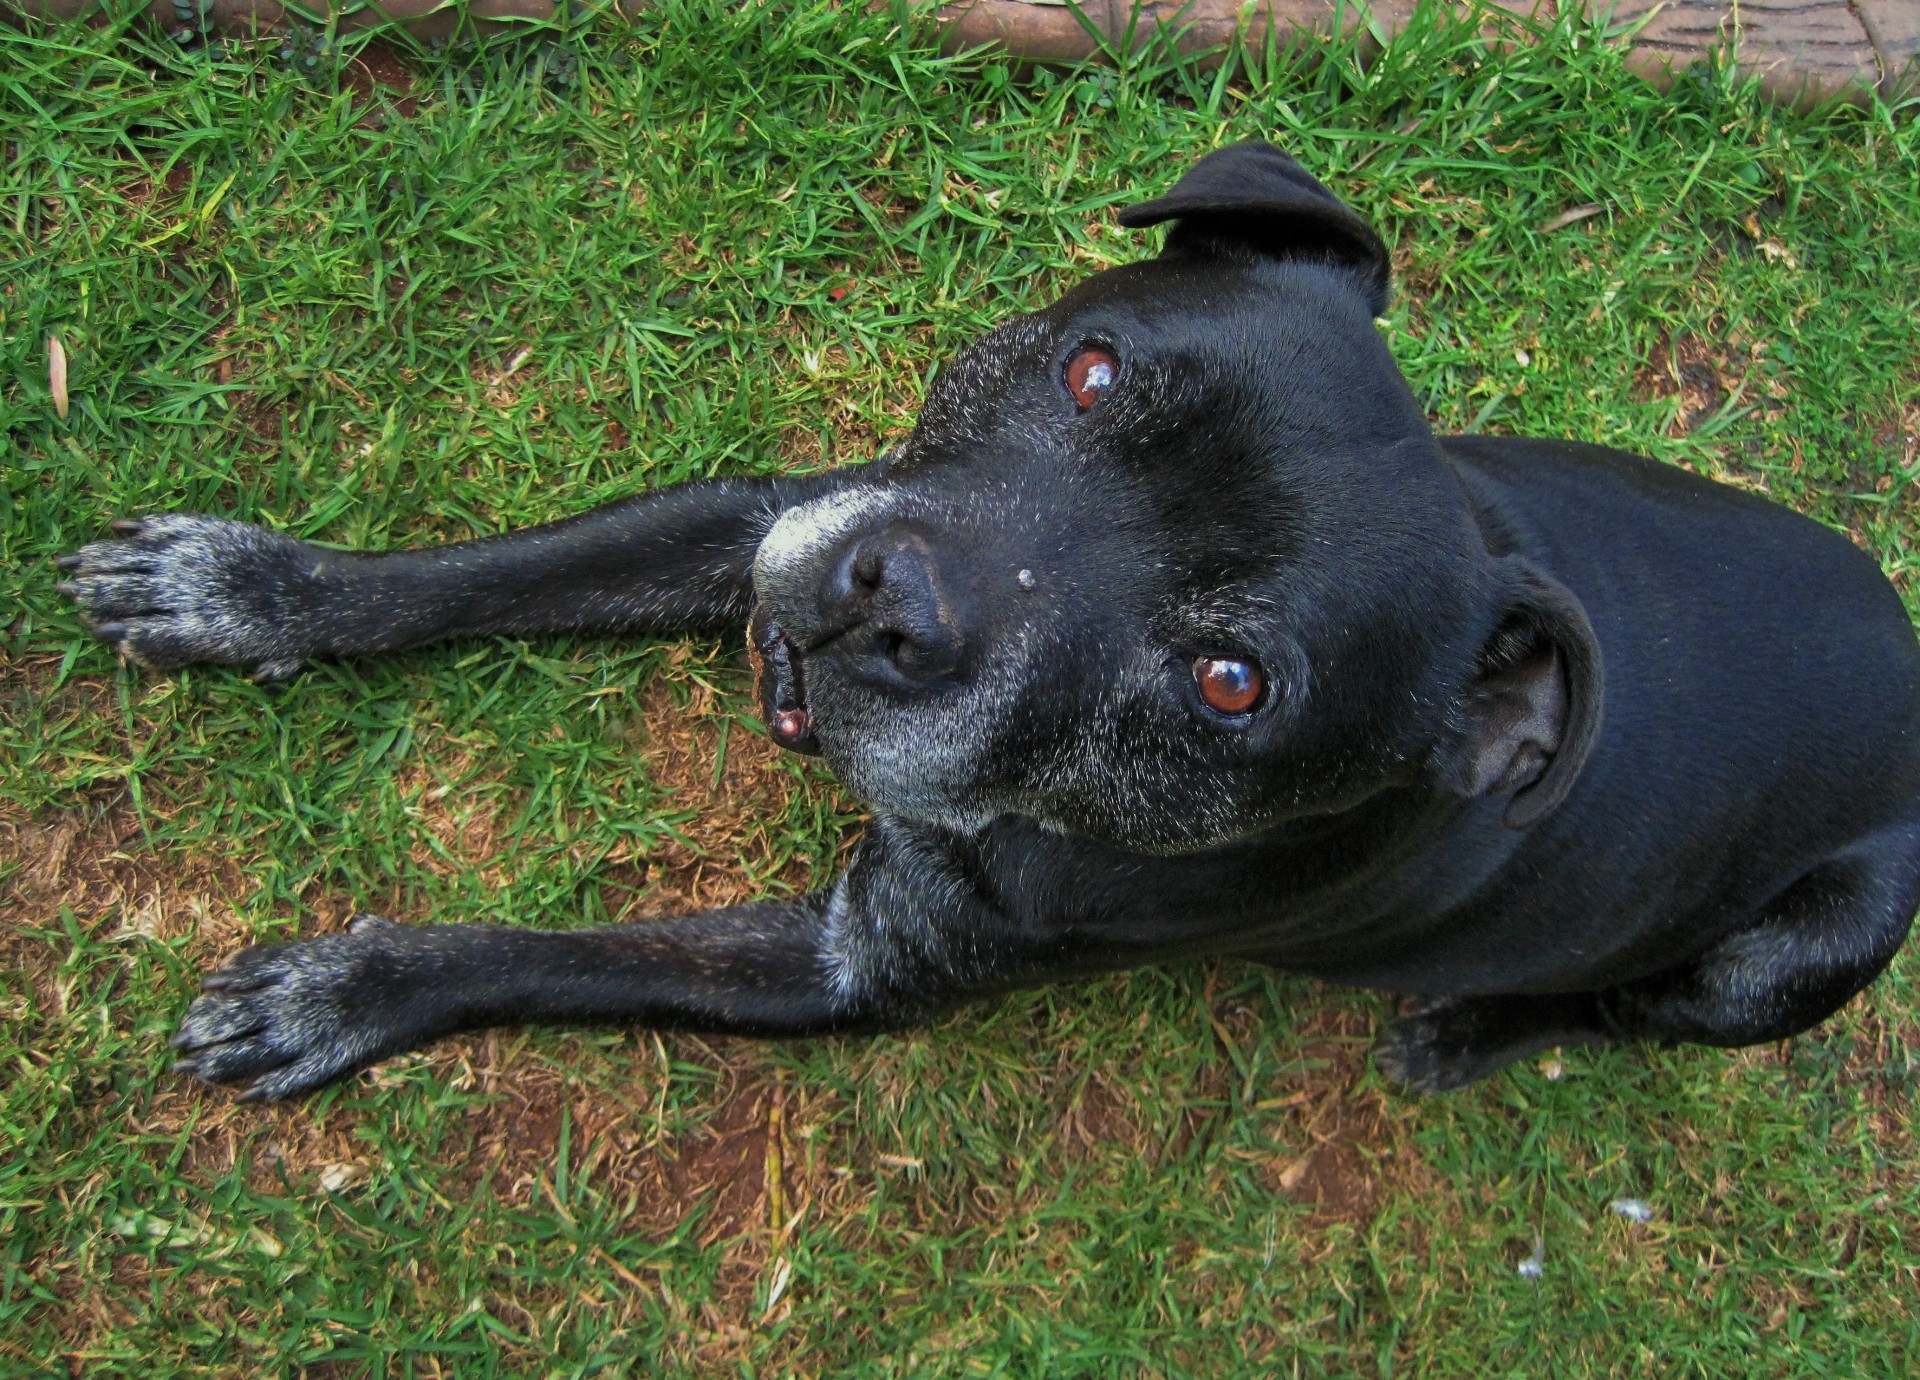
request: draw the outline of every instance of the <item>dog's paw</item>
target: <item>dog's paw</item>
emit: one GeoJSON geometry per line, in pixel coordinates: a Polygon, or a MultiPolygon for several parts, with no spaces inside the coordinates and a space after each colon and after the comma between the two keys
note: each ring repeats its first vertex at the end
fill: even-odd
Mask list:
{"type": "Polygon", "coordinates": [[[1408,1091],[1426,1093],[1452,1091],[1487,1077],[1522,1055],[1490,1028],[1483,1002],[1470,998],[1433,1001],[1415,1006],[1390,1023],[1374,1042],[1374,1061],[1381,1072],[1408,1091]]]}
{"type": "Polygon", "coordinates": [[[119,539],[94,542],[57,561],[71,576],[58,587],[79,605],[97,636],[140,663],[164,670],[201,662],[252,666],[255,680],[280,680],[295,674],[314,649],[301,638],[301,607],[312,602],[317,573],[315,548],[249,524],[191,515],[171,515],[114,522],[119,539]]]}
{"type": "Polygon", "coordinates": [[[425,1002],[411,1000],[405,981],[412,931],[375,916],[359,916],[347,931],[307,940],[245,949],[203,980],[205,994],[194,1001],[171,1045],[183,1053],[175,1068],[214,1083],[244,1086],[243,1100],[279,1099],[304,1093],[422,1042],[431,1033],[424,1028],[425,1002]]]}

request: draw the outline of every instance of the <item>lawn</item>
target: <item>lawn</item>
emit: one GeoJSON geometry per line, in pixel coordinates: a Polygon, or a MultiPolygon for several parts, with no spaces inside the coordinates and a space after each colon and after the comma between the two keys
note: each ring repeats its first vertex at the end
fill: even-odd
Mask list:
{"type": "Polygon", "coordinates": [[[1638,450],[1777,497],[1851,533],[1920,601],[1920,128],[1911,109],[1789,114],[1706,72],[1659,96],[1578,24],[1491,48],[1470,29],[1425,23],[1365,71],[1347,46],[1205,68],[1146,57],[1123,69],[1017,74],[987,58],[939,58],[926,33],[856,7],[663,0],[638,22],[412,55],[381,84],[327,47],[185,50],[108,33],[0,31],[0,706],[0,1374],[443,1376],[1895,1376],[1920,1352],[1920,1168],[1913,1123],[1920,965],[1912,956],[1815,1034],[1753,1051],[1571,1050],[1430,1101],[1393,1094],[1365,1053],[1388,1000],[1235,964],[1197,964],[1014,995],[908,1036],[776,1046],[635,1032],[506,1031],[453,1041],[295,1106],[253,1107],[169,1073],[165,1041],[204,967],[246,942],[337,927],[357,907],[408,920],[600,923],[824,881],[858,828],[859,808],[820,771],[765,744],[735,646],[503,639],[313,670],[273,689],[216,668],[165,676],[115,664],[54,591],[52,560],[124,513],[200,509],[351,546],[453,539],[543,521],[685,477],[857,463],[904,429],[939,362],[990,325],[1156,243],[1112,218],[1220,142],[1271,136],[1379,225],[1396,250],[1397,298],[1383,329],[1438,428],[1573,436],[1638,450]],[[70,359],[70,413],[60,419],[48,384],[48,336],[70,359]]]}

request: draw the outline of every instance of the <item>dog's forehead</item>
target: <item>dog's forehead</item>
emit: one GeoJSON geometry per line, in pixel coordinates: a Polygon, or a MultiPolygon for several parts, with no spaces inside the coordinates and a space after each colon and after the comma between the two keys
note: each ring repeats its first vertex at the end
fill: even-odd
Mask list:
{"type": "Polygon", "coordinates": [[[1084,279],[1052,302],[1009,319],[958,353],[944,376],[957,388],[971,390],[1011,381],[1022,372],[1053,361],[1076,344],[1099,342],[1148,350],[1165,345],[1210,345],[1218,341],[1218,327],[1244,312],[1272,306],[1272,284],[1250,269],[1229,267],[1210,274],[1195,274],[1189,266],[1152,261],[1117,266],[1084,279]]]}
{"type": "MultiPolygon", "coordinates": [[[[1246,262],[1199,266],[1155,260],[1115,268],[1087,279],[1046,308],[1012,319],[956,356],[930,390],[919,424],[888,466],[900,500],[965,540],[968,566],[1097,574],[1103,609],[1169,625],[1223,627],[1271,617],[1291,586],[1351,583],[1352,564],[1407,559],[1382,513],[1455,504],[1425,421],[1349,276],[1325,265],[1246,262]],[[1118,377],[1089,407],[1080,407],[1064,380],[1068,359],[1083,345],[1098,345],[1118,358],[1118,377]]],[[[1054,607],[1084,617],[1075,600],[1054,607]]]]}
{"type": "Polygon", "coordinates": [[[1074,348],[1094,344],[1117,352],[1121,367],[1118,385],[1102,398],[1100,416],[1122,424],[1105,428],[1147,435],[1187,421],[1218,422],[1243,404],[1303,428],[1344,425],[1371,394],[1400,392],[1397,374],[1361,297],[1348,277],[1323,265],[1252,261],[1202,264],[1149,259],[1103,271],[1080,282],[1052,303],[1008,321],[962,350],[941,370],[928,394],[920,422],[931,434],[1030,424],[1072,415],[1064,406],[1062,368],[1074,348]]]}

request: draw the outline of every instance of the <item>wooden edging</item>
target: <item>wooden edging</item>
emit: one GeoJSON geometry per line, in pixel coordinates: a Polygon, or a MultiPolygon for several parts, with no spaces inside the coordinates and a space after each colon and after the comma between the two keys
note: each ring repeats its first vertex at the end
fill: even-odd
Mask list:
{"type": "MultiPolygon", "coordinates": [[[[1729,49],[1739,72],[1757,75],[1770,99],[1803,107],[1835,98],[1864,104],[1875,91],[1890,101],[1920,92],[1920,0],[1434,0],[1467,12],[1553,19],[1562,8],[1581,7],[1632,33],[1629,61],[1636,72],[1664,86],[1694,62],[1729,49]]],[[[1181,51],[1221,50],[1237,41],[1260,45],[1298,33],[1327,34],[1339,23],[1375,48],[1404,29],[1418,0],[1077,0],[953,0],[936,10],[948,52],[993,45],[1020,62],[1079,62],[1146,42],[1168,42],[1181,51]]],[[[466,22],[481,32],[554,17],[556,0],[315,0],[305,4],[268,0],[149,0],[145,10],[155,24],[186,41],[208,32],[242,36],[279,32],[300,26],[353,28],[394,23],[423,39],[447,37],[466,22]]],[[[99,19],[104,0],[0,0],[0,14],[63,21],[99,19]]],[[[644,8],[645,0],[614,0],[632,14],[644,8]]]]}

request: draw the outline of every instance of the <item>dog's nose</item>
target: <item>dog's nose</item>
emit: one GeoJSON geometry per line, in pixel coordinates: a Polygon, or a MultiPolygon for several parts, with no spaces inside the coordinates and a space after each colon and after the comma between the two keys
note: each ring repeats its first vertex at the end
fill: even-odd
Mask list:
{"type": "Polygon", "coordinates": [[[840,630],[854,648],[878,654],[907,679],[921,683],[949,673],[958,665],[963,645],[959,618],[934,550],[920,533],[898,525],[858,538],[835,561],[822,597],[826,625],[840,630]]]}

